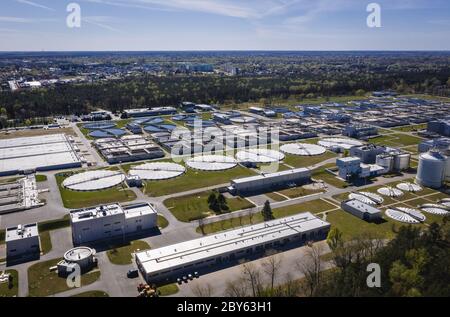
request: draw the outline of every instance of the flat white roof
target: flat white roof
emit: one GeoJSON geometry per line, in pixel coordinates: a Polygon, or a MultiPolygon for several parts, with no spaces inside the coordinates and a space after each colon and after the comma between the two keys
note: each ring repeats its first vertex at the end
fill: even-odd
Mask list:
{"type": "Polygon", "coordinates": [[[7,242],[24,239],[32,237],[39,236],[38,229],[38,227],[36,223],[32,224],[15,226],[17,227],[11,227],[6,229],[6,234],[5,241],[7,242]]]}
{"type": "Polygon", "coordinates": [[[263,174],[249,177],[232,180],[232,183],[243,183],[261,180],[262,179],[267,179],[280,177],[289,175],[298,174],[300,175],[303,174],[309,173],[311,171],[307,168],[296,168],[298,169],[294,169],[267,174],[263,174]]]}
{"type": "Polygon", "coordinates": [[[285,238],[315,230],[328,228],[330,224],[318,218],[308,212],[288,217],[225,232],[152,250],[144,251],[136,254],[136,258],[143,267],[146,273],[152,274],[169,270],[173,268],[187,265],[211,258],[215,258],[220,255],[235,252],[241,249],[281,240],[285,238]]]}
{"type": "Polygon", "coordinates": [[[109,217],[124,214],[125,218],[129,218],[141,216],[150,214],[157,213],[153,206],[147,203],[138,203],[133,205],[121,206],[120,204],[116,204],[104,205],[71,211],[70,216],[73,223],[81,222],[103,217],[109,217]]]}
{"type": "Polygon", "coordinates": [[[81,160],[68,139],[64,134],[52,135],[24,138],[0,140],[0,173],[15,171],[21,171],[31,169],[35,169],[60,166],[74,164],[81,164],[81,160]]]}
{"type": "Polygon", "coordinates": [[[344,202],[343,204],[350,206],[362,212],[365,212],[371,214],[378,214],[382,212],[379,209],[372,206],[359,201],[355,199],[344,202]]]}

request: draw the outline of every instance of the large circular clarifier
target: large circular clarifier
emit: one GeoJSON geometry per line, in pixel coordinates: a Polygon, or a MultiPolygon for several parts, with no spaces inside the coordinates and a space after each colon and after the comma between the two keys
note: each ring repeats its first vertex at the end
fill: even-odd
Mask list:
{"type": "Polygon", "coordinates": [[[92,171],[76,174],[64,180],[62,184],[65,188],[76,191],[92,191],[101,190],[114,187],[122,183],[125,179],[125,175],[122,173],[117,171],[101,170],[92,171]]]}
{"type": "Polygon", "coordinates": [[[293,144],[288,144],[284,145],[280,148],[282,152],[289,154],[301,156],[314,156],[323,154],[327,151],[324,147],[317,145],[313,144],[301,143],[291,143],[293,144]]]}
{"type": "Polygon", "coordinates": [[[162,180],[171,179],[179,176],[185,173],[186,170],[184,166],[177,164],[173,163],[159,162],[161,163],[155,162],[157,163],[149,163],[136,166],[131,169],[129,173],[130,176],[137,176],[144,180],[162,180]]]}
{"type": "Polygon", "coordinates": [[[228,156],[216,155],[201,155],[203,156],[198,156],[188,160],[186,163],[189,167],[194,169],[206,171],[216,171],[227,170],[233,168],[237,166],[237,161],[233,158],[228,156]]]}
{"type": "Polygon", "coordinates": [[[236,155],[237,160],[241,162],[264,163],[271,163],[280,161],[284,159],[285,155],[279,151],[264,149],[249,149],[247,150],[239,151],[236,155]]]}

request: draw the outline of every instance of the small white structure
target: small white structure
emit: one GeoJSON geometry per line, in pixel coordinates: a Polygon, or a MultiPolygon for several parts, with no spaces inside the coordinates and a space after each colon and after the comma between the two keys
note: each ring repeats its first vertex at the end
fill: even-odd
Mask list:
{"type": "Polygon", "coordinates": [[[403,191],[410,192],[418,192],[423,190],[421,186],[420,186],[416,184],[410,183],[405,182],[407,183],[401,183],[396,186],[399,189],[403,191]]]}
{"type": "Polygon", "coordinates": [[[405,223],[413,224],[417,224],[422,222],[426,219],[425,216],[418,211],[413,210],[415,209],[403,208],[397,208],[395,209],[389,209],[385,212],[388,217],[394,220],[405,223]]]}
{"type": "Polygon", "coordinates": [[[381,219],[382,217],[381,211],[373,206],[370,205],[355,199],[351,200],[341,202],[341,208],[345,211],[357,217],[366,221],[375,221],[381,219]]]}
{"type": "Polygon", "coordinates": [[[78,210],[71,211],[70,215],[72,231],[72,236],[74,245],[80,245],[88,243],[94,243],[103,240],[124,237],[130,235],[137,234],[157,227],[157,213],[154,207],[146,202],[137,204],[122,206],[118,204],[106,205],[78,210]]]}
{"type": "Polygon", "coordinates": [[[95,256],[96,252],[95,250],[87,247],[77,247],[67,251],[64,255],[64,259],[57,264],[58,272],[58,276],[66,276],[72,272],[77,264],[82,272],[86,272],[90,270],[95,266],[96,262],[95,256]]]}
{"type": "Polygon", "coordinates": [[[117,171],[103,170],[96,170],[82,173],[76,174],[64,180],[62,184],[65,188],[76,191],[91,191],[102,190],[114,187],[120,184],[124,181],[126,177],[123,173],[117,171]]]}
{"type": "Polygon", "coordinates": [[[185,167],[179,164],[162,162],[156,163],[149,163],[136,166],[131,169],[129,173],[132,176],[138,176],[144,180],[165,180],[174,178],[180,176],[185,173],[186,169],[185,167]]]}
{"type": "Polygon", "coordinates": [[[450,211],[450,207],[446,206],[447,205],[435,204],[425,204],[421,206],[421,210],[430,214],[438,215],[442,216],[447,215],[450,211]]]}
{"type": "Polygon", "coordinates": [[[405,194],[400,190],[395,188],[389,187],[383,187],[379,189],[376,191],[381,195],[395,198],[398,197],[402,196],[405,194]]]}
{"type": "Polygon", "coordinates": [[[294,155],[303,156],[314,156],[324,154],[327,150],[323,147],[318,145],[305,143],[290,143],[292,144],[288,144],[281,146],[280,150],[285,153],[294,155]]]}
{"type": "Polygon", "coordinates": [[[219,265],[228,261],[233,261],[269,250],[279,248],[290,243],[301,243],[325,238],[330,228],[330,224],[309,213],[302,213],[293,216],[232,230],[217,234],[156,249],[140,252],[135,255],[136,264],[148,283],[169,281],[208,266],[219,265]]]}
{"type": "Polygon", "coordinates": [[[231,169],[237,166],[237,161],[233,157],[218,155],[201,155],[188,160],[186,163],[190,168],[199,170],[208,171],[219,171],[231,169]]]}
{"type": "Polygon", "coordinates": [[[17,259],[24,258],[39,256],[40,251],[40,247],[38,227],[36,223],[32,224],[24,225],[19,225],[15,227],[11,227],[6,229],[6,235],[5,239],[7,252],[7,258],[13,260],[17,259]]]}

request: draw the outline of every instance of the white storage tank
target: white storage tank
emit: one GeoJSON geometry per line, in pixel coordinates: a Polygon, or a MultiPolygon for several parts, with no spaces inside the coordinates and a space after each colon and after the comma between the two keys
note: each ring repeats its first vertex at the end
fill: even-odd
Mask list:
{"type": "Polygon", "coordinates": [[[394,159],[394,169],[398,171],[401,171],[409,169],[410,165],[411,154],[407,153],[403,153],[396,155],[394,159]]]}
{"type": "Polygon", "coordinates": [[[394,166],[394,157],[388,154],[381,154],[376,157],[376,164],[383,167],[389,172],[393,170],[394,166]]]}
{"type": "Polygon", "coordinates": [[[418,169],[416,178],[418,183],[426,187],[435,188],[441,188],[443,184],[445,177],[445,170],[447,163],[447,157],[437,151],[431,151],[420,155],[418,169]]]}

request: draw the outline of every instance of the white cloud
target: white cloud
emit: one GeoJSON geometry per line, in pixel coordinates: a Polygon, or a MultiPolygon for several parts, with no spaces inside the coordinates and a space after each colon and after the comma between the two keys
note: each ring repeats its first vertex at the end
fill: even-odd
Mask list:
{"type": "Polygon", "coordinates": [[[19,3],[28,5],[39,8],[50,11],[55,11],[55,9],[49,7],[38,3],[27,0],[14,0],[19,3]]]}

